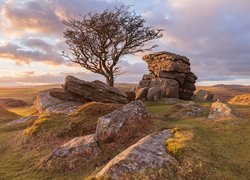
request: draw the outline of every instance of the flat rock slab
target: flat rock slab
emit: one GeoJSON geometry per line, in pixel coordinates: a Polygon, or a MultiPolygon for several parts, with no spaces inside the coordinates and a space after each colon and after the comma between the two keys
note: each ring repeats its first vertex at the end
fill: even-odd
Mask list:
{"type": "Polygon", "coordinates": [[[170,155],[166,151],[166,140],[171,137],[170,130],[166,130],[146,136],[135,144],[131,146],[111,160],[97,175],[97,177],[107,177],[111,179],[121,179],[127,175],[135,173],[142,173],[146,170],[158,168],[170,168],[170,166],[177,163],[176,159],[170,155]]]}
{"type": "Polygon", "coordinates": [[[96,81],[88,82],[77,78],[72,76],[67,76],[65,80],[64,89],[66,91],[75,94],[84,98],[88,101],[92,101],[108,103],[121,103],[125,104],[129,102],[129,100],[127,94],[121,90],[118,89],[110,86],[100,81],[96,81]]]}
{"type": "Polygon", "coordinates": [[[62,158],[64,157],[68,157],[81,156],[81,158],[84,158],[89,159],[97,157],[97,156],[101,151],[98,146],[95,140],[95,135],[93,134],[85,136],[77,137],[64,144],[63,145],[58,147],[52,151],[46,160],[44,160],[44,163],[48,163],[47,162],[60,157],[62,158]]]}
{"type": "Polygon", "coordinates": [[[34,103],[35,108],[37,109],[39,113],[47,113],[49,114],[54,113],[58,114],[61,113],[66,114],[70,114],[76,110],[79,106],[83,105],[83,103],[71,101],[63,100],[53,97],[49,94],[53,91],[58,91],[58,88],[54,88],[56,89],[51,89],[39,92],[36,99],[34,103]]]}

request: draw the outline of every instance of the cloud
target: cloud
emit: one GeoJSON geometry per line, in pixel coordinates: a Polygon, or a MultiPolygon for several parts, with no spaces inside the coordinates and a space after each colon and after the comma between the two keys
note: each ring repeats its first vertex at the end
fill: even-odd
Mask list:
{"type": "Polygon", "coordinates": [[[65,63],[65,59],[61,56],[60,51],[59,49],[56,49],[56,46],[51,45],[40,39],[30,39],[28,40],[24,40],[22,45],[15,44],[11,43],[0,45],[0,58],[5,59],[9,59],[15,61],[17,65],[28,64],[32,62],[42,62],[46,64],[53,65],[58,65],[64,63],[65,63]]]}
{"type": "MultiPolygon", "coordinates": [[[[137,13],[142,14],[147,20],[146,25],[166,29],[164,33],[164,37],[155,42],[160,46],[154,51],[168,51],[187,56],[191,61],[192,65],[192,69],[198,76],[200,81],[206,81],[217,82],[217,80],[230,81],[250,77],[250,27],[249,14],[250,4],[249,0],[242,0],[238,2],[234,0],[213,0],[209,1],[191,0],[153,0],[149,1],[121,0],[27,0],[23,1],[13,0],[8,0],[0,3],[0,19],[1,23],[0,30],[0,58],[14,61],[18,64],[28,64],[34,62],[41,62],[45,64],[56,65],[64,64],[66,62],[60,54],[61,51],[67,48],[64,42],[62,33],[65,27],[62,23],[63,19],[70,15],[76,16],[80,14],[84,14],[90,11],[96,12],[112,7],[117,4],[126,3],[124,4],[133,5],[130,9],[135,9],[137,13]]],[[[148,71],[145,63],[137,63],[138,56],[136,60],[128,58],[126,60],[135,63],[132,65],[126,62],[119,63],[127,73],[117,78],[120,81],[137,81],[141,78],[142,74],[148,71]]],[[[97,78],[101,78],[98,76],[91,76],[97,78]]]]}
{"type": "Polygon", "coordinates": [[[210,1],[188,0],[168,0],[166,4],[167,12],[167,18],[162,18],[162,15],[158,16],[156,12],[155,15],[150,21],[158,20],[158,25],[164,25],[167,30],[165,35],[161,42],[162,49],[169,50],[186,56],[190,58],[192,63],[192,68],[202,80],[206,77],[217,76],[223,79],[223,75],[229,78],[239,78],[248,75],[250,76],[250,35],[249,31],[250,27],[250,22],[246,20],[250,18],[249,10],[250,6],[249,1],[242,1],[239,3],[232,0],[214,0],[210,1]]]}
{"type": "Polygon", "coordinates": [[[3,28],[4,33],[8,34],[17,35],[22,35],[27,33],[31,33],[36,34],[34,33],[56,34],[61,33],[63,28],[63,24],[61,23],[60,19],[55,13],[54,9],[51,5],[50,1],[41,0],[37,1],[24,1],[19,4],[16,0],[6,1],[2,8],[1,13],[3,17],[4,23],[5,24],[3,28]]]}

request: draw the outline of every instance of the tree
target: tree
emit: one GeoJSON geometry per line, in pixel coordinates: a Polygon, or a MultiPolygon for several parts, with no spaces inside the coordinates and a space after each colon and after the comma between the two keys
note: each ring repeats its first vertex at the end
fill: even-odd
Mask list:
{"type": "Polygon", "coordinates": [[[153,40],[162,37],[162,29],[155,29],[151,27],[145,27],[144,24],[147,21],[140,15],[136,15],[134,11],[129,11],[129,7],[124,5],[111,9],[107,9],[100,13],[88,13],[87,15],[81,16],[81,19],[77,19],[73,17],[69,17],[64,23],[68,28],[64,31],[64,36],[66,39],[66,43],[69,48],[69,54],[63,53],[63,55],[72,61],[93,72],[104,76],[108,85],[113,86],[114,84],[114,79],[120,72],[120,67],[116,66],[121,57],[128,54],[133,54],[153,49],[156,45],[151,45],[151,40],[153,40]]]}

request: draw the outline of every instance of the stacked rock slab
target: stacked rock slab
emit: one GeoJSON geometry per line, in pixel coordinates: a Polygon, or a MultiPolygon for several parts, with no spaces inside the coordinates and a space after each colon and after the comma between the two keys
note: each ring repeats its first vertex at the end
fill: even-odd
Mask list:
{"type": "Polygon", "coordinates": [[[134,100],[133,95],[134,94],[126,93],[119,89],[110,86],[98,80],[90,82],[79,79],[73,76],[66,76],[64,86],[63,84],[63,89],[59,89],[55,90],[52,92],[50,92],[50,96],[60,100],[79,102],[81,103],[92,102],[115,103],[127,104],[129,101],[134,100]]]}
{"type": "Polygon", "coordinates": [[[153,54],[145,55],[143,58],[144,61],[147,62],[150,73],[143,76],[142,80],[140,81],[139,86],[137,90],[137,94],[136,98],[139,99],[156,100],[160,98],[178,98],[186,100],[190,99],[193,95],[195,90],[196,90],[195,83],[198,77],[191,71],[189,59],[187,57],[167,52],[159,52],[153,54]]]}

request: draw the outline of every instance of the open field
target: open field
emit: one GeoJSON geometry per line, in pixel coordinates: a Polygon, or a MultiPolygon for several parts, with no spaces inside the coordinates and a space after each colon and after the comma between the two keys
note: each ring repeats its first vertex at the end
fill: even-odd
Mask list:
{"type": "Polygon", "coordinates": [[[39,86],[21,87],[0,87],[0,98],[10,98],[19,99],[24,101],[28,103],[28,104],[32,104],[35,98],[37,93],[40,91],[47,89],[53,88],[57,88],[61,86],[62,85],[56,84],[54,85],[39,86]]]}
{"type": "MultiPolygon", "coordinates": [[[[55,88],[60,88],[61,86],[60,84],[57,84],[53,85],[40,86],[26,87],[14,87],[16,88],[10,87],[0,87],[0,98],[14,98],[22,100],[30,104],[32,104],[38,92],[46,89],[55,88]]],[[[215,94],[215,98],[217,99],[218,98],[223,101],[228,101],[235,96],[247,93],[250,93],[250,86],[227,85],[226,85],[218,85],[214,86],[197,86],[197,90],[201,89],[210,91],[215,94]]],[[[135,84],[129,83],[116,83],[115,86],[125,90],[131,90],[138,85],[135,84]]]]}
{"type": "MultiPolygon", "coordinates": [[[[146,103],[147,110],[152,114],[152,125],[150,129],[144,132],[147,134],[165,129],[176,128],[192,132],[193,136],[192,140],[187,144],[182,152],[176,156],[184,168],[182,174],[188,179],[248,179],[250,176],[250,155],[249,151],[250,143],[250,106],[232,106],[243,115],[243,118],[237,119],[232,119],[224,121],[213,121],[209,120],[205,117],[187,119],[169,120],[165,116],[174,106],[158,103],[146,103]]],[[[34,123],[33,121],[7,126],[7,123],[18,118],[35,113],[35,111],[31,106],[19,108],[10,108],[6,109],[0,108],[0,179],[80,179],[89,175],[85,170],[73,171],[68,171],[64,169],[49,170],[41,169],[39,163],[43,157],[49,153],[52,149],[66,140],[63,138],[56,141],[42,140],[35,136],[31,140],[26,138],[24,131],[30,128],[34,123]]],[[[1,97],[12,97],[25,100],[31,102],[37,92],[50,87],[21,88],[9,89],[0,89],[1,97]]],[[[44,120],[41,118],[40,129],[52,136],[62,130],[66,121],[73,120],[63,116],[52,116],[44,120]]],[[[83,113],[80,117],[84,120],[79,122],[86,125],[90,125],[94,123],[89,121],[90,117],[83,113]]],[[[208,112],[210,103],[200,103],[208,112]]],[[[112,156],[122,151],[118,150],[113,152],[112,156]]],[[[223,93],[217,87],[217,92],[223,93]]],[[[234,90],[235,94],[241,90],[234,90]]],[[[43,132],[42,136],[47,135],[43,132]]]]}
{"type": "Polygon", "coordinates": [[[198,91],[200,89],[207,90],[215,94],[215,98],[220,100],[223,101],[227,102],[228,101],[237,95],[245,94],[250,93],[250,86],[232,85],[216,85],[214,86],[199,86],[197,87],[198,91]]]}

